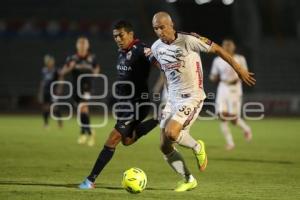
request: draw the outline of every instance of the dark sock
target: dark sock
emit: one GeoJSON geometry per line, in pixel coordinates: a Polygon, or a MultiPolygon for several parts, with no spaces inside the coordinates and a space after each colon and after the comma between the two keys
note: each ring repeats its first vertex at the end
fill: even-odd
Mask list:
{"type": "Polygon", "coordinates": [[[80,129],[81,129],[80,134],[85,134],[85,130],[83,126],[81,126],[80,129]]]}
{"type": "Polygon", "coordinates": [[[82,134],[87,133],[89,135],[91,135],[90,123],[90,119],[88,113],[81,113],[80,116],[80,120],[82,125],[81,130],[81,132],[82,134]]]}
{"type": "Polygon", "coordinates": [[[50,112],[46,111],[44,112],[43,113],[44,124],[47,125],[48,125],[49,121],[49,113],[50,112]]]}
{"type": "Polygon", "coordinates": [[[152,118],[152,119],[147,120],[143,122],[138,125],[137,126],[135,130],[136,134],[136,138],[135,139],[137,140],[144,135],[145,135],[150,132],[153,128],[155,128],[158,123],[158,120],[152,118]]]}
{"type": "Polygon", "coordinates": [[[87,178],[92,182],[95,182],[96,179],[103,169],[108,163],[111,159],[112,158],[115,151],[115,148],[111,148],[106,146],[104,146],[98,157],[90,174],[87,178]]]}

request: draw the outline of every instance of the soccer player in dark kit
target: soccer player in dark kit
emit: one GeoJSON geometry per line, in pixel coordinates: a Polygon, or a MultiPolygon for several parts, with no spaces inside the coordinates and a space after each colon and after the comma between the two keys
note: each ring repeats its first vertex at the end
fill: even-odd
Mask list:
{"type": "Polygon", "coordinates": [[[151,64],[150,60],[147,55],[148,47],[138,39],[135,39],[132,25],[126,21],[122,20],[113,25],[113,36],[115,41],[119,48],[119,52],[117,64],[118,77],[117,81],[119,81],[116,87],[116,92],[118,96],[117,100],[118,106],[116,106],[119,111],[122,110],[129,109],[129,104],[132,105],[133,110],[125,112],[116,112],[117,120],[114,128],[108,137],[101,152],[100,153],[92,170],[88,176],[79,186],[80,189],[91,189],[95,188],[94,182],[105,166],[106,166],[113,156],[117,145],[121,142],[126,146],[131,144],[138,140],[139,138],[148,133],[158,124],[158,120],[153,118],[143,121],[148,115],[150,108],[144,105],[137,109],[136,105],[146,103],[144,102],[149,102],[149,98],[143,98],[149,93],[147,84],[149,76],[151,64]],[[128,84],[121,84],[125,81],[132,83],[132,87],[128,84]]]}
{"type": "Polygon", "coordinates": [[[91,130],[90,125],[89,108],[86,103],[90,99],[92,86],[92,75],[100,72],[100,67],[96,60],[95,55],[89,52],[89,46],[90,48],[89,40],[83,36],[78,38],[76,43],[77,53],[73,55],[68,57],[65,64],[62,69],[60,73],[62,79],[66,74],[71,73],[72,77],[73,94],[73,98],[75,106],[79,106],[80,110],[81,133],[79,137],[77,143],[82,144],[86,143],[90,146],[93,146],[95,142],[94,135],[95,134],[93,130],[91,130]],[[82,75],[91,75],[90,77],[85,77],[81,79],[80,84],[80,90],[77,85],[78,78],[82,75]]]}
{"type": "MultiPolygon", "coordinates": [[[[49,124],[50,107],[51,105],[55,100],[51,94],[51,84],[59,79],[59,73],[57,68],[55,68],[55,60],[53,56],[49,55],[45,55],[44,58],[44,66],[42,69],[42,78],[39,89],[39,93],[38,95],[40,100],[42,104],[43,115],[44,123],[44,128],[48,128],[49,124]]],[[[53,114],[57,117],[61,116],[59,109],[55,109],[54,111],[53,109],[53,114]]],[[[61,128],[63,124],[61,120],[58,120],[58,126],[61,128]]],[[[53,88],[53,93],[56,94],[56,88],[53,88]]]]}

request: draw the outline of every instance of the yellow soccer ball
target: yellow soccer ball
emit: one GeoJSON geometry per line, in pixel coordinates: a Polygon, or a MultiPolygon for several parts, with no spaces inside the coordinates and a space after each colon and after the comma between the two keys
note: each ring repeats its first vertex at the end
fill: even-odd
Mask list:
{"type": "Polygon", "coordinates": [[[130,193],[136,194],[141,192],[146,188],[147,182],[147,177],[144,171],[138,168],[130,168],[123,173],[122,186],[124,189],[130,193]]]}

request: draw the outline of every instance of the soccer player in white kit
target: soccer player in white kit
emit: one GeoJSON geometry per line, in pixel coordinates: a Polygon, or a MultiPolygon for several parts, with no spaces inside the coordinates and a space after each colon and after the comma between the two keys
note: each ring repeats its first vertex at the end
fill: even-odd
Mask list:
{"type": "Polygon", "coordinates": [[[162,113],[160,125],[161,129],[161,150],[164,155],[166,160],[177,173],[183,176],[183,180],[178,183],[174,191],[181,192],[193,189],[197,186],[197,181],[191,174],[184,162],[183,158],[173,145],[178,144],[182,146],[193,150],[200,171],[204,171],[207,165],[207,157],[204,142],[200,140],[196,141],[189,133],[189,129],[198,116],[203,104],[203,102],[206,97],[203,87],[203,81],[202,66],[199,51],[215,53],[232,65],[239,75],[241,79],[250,85],[255,85],[254,75],[243,68],[224,50],[218,45],[203,37],[198,38],[189,34],[179,33],[175,31],[172,20],[169,14],[165,12],[159,12],[154,15],[152,22],[153,28],[156,34],[159,39],[152,45],[151,50],[153,55],[164,72],[167,79],[168,91],[168,98],[167,103],[162,113]]]}
{"type": "MultiPolygon", "coordinates": [[[[214,82],[218,82],[218,85],[216,99],[216,109],[218,114],[221,121],[220,127],[226,141],[226,150],[232,150],[235,146],[228,124],[228,122],[231,122],[239,127],[243,130],[245,138],[249,142],[252,138],[252,134],[251,129],[240,116],[241,107],[242,103],[242,84],[239,78],[237,73],[231,68],[229,64],[220,57],[216,57],[213,62],[210,75],[210,79],[214,82]]],[[[245,57],[241,55],[235,53],[236,46],[232,39],[224,39],[222,45],[222,46],[239,64],[247,69],[247,65],[245,57]]]]}

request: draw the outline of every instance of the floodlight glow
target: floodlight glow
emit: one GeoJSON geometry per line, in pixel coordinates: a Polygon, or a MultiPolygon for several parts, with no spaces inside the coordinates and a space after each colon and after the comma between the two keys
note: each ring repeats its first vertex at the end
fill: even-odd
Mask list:
{"type": "Polygon", "coordinates": [[[223,4],[228,5],[232,5],[230,4],[234,3],[234,0],[222,0],[223,4]]]}
{"type": "Polygon", "coordinates": [[[213,0],[195,0],[195,3],[199,5],[205,4],[208,3],[209,3],[213,0]]]}
{"type": "Polygon", "coordinates": [[[167,3],[173,3],[177,2],[177,0],[166,0],[167,3]]]}

